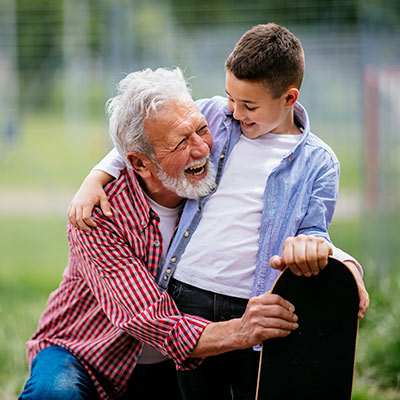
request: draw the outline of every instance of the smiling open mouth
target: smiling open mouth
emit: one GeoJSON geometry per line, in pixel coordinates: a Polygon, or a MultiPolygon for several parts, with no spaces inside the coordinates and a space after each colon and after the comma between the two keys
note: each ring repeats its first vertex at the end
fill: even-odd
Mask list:
{"type": "Polygon", "coordinates": [[[185,173],[195,176],[201,175],[205,170],[206,164],[207,161],[204,161],[204,162],[190,167],[185,170],[185,173]]]}
{"type": "Polygon", "coordinates": [[[253,126],[254,125],[256,124],[254,122],[246,123],[242,121],[240,121],[241,126],[245,128],[249,128],[253,126]]]}

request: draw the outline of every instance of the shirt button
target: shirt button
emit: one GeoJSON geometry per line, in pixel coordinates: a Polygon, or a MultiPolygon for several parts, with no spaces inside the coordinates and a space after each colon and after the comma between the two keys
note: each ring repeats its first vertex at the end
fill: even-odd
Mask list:
{"type": "Polygon", "coordinates": [[[155,240],[153,243],[153,244],[155,247],[159,247],[160,245],[160,241],[159,240],[155,240]]]}
{"type": "Polygon", "coordinates": [[[202,207],[198,206],[197,211],[200,212],[201,212],[201,208],[202,207]]]}
{"type": "Polygon", "coordinates": [[[218,183],[214,183],[213,186],[214,189],[216,189],[218,185],[216,184],[218,183]]]}
{"type": "Polygon", "coordinates": [[[225,155],[226,154],[221,154],[220,158],[221,160],[224,159],[225,155]]]}
{"type": "Polygon", "coordinates": [[[146,225],[146,221],[144,220],[142,220],[141,223],[142,226],[145,226],[146,225]]]}
{"type": "Polygon", "coordinates": [[[292,161],[292,157],[289,157],[288,160],[288,162],[291,162],[292,161]]]}
{"type": "Polygon", "coordinates": [[[172,270],[171,268],[167,268],[166,270],[167,274],[169,274],[173,271],[172,270]]]}
{"type": "Polygon", "coordinates": [[[184,236],[187,237],[191,234],[190,233],[189,231],[185,231],[184,236]]]}
{"type": "Polygon", "coordinates": [[[163,278],[166,282],[168,280],[168,276],[166,275],[165,274],[163,278]]]}
{"type": "Polygon", "coordinates": [[[175,263],[176,262],[176,258],[174,255],[171,259],[171,262],[175,263]]]}

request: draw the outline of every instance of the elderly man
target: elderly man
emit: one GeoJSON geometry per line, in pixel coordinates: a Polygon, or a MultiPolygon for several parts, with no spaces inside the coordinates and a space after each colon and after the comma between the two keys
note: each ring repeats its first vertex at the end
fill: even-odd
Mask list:
{"type": "Polygon", "coordinates": [[[70,258],[59,288],[50,295],[47,308],[41,318],[36,332],[27,344],[28,359],[31,364],[31,375],[19,399],[72,399],[147,398],[179,399],[169,359],[173,359],[178,369],[190,369],[200,364],[203,357],[251,347],[266,339],[289,335],[298,325],[293,305],[278,296],[264,294],[250,300],[243,315],[228,321],[213,323],[203,318],[181,313],[168,293],[160,290],[155,281],[158,266],[165,256],[181,207],[182,197],[197,198],[208,193],[214,182],[214,170],[209,160],[212,138],[205,119],[192,100],[180,71],[159,70],[147,70],[130,74],[120,82],[118,95],[109,102],[110,132],[117,147],[125,154],[130,167],[106,187],[107,196],[114,213],[114,219],[105,218],[99,209],[95,211],[96,229],[89,235],[69,225],[68,230],[70,258]],[[140,392],[145,377],[152,375],[152,385],[148,385],[140,392]]]}

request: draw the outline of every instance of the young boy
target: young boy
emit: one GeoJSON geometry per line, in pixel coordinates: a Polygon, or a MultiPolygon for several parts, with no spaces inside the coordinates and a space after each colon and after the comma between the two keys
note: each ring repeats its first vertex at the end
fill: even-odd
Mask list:
{"type": "MultiPolygon", "coordinates": [[[[238,317],[243,314],[248,299],[271,288],[283,265],[288,265],[295,274],[310,276],[324,267],[331,252],[355,271],[360,291],[360,316],[363,316],[368,306],[368,297],[361,279],[361,269],[354,259],[328,243],[328,227],[331,221],[336,203],[339,180],[339,162],[330,148],[310,132],[308,117],[304,109],[297,101],[304,73],[304,53],[299,40],[285,28],[275,24],[257,25],[243,35],[226,61],[226,89],[228,100],[221,97],[197,101],[197,105],[206,118],[214,140],[212,158],[217,174],[214,191],[198,201],[187,200],[163,267],[159,275],[159,286],[169,290],[181,311],[201,316],[214,321],[238,317]]],[[[254,398],[258,354],[249,349],[207,358],[201,366],[192,371],[178,372],[178,378],[185,399],[230,399],[232,391],[235,399],[254,398]]],[[[100,204],[104,211],[109,212],[102,186],[125,167],[125,161],[112,152],[88,177],[70,206],[68,216],[71,222],[87,230],[95,225],[90,216],[93,205],[100,204]]]]}

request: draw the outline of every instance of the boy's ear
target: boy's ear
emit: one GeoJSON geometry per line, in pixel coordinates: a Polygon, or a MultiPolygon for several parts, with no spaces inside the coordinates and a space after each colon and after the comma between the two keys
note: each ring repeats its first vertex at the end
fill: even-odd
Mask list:
{"type": "Polygon", "coordinates": [[[295,104],[297,100],[299,95],[299,89],[293,86],[290,86],[286,91],[284,95],[285,97],[285,106],[289,107],[294,105],[295,104]]]}
{"type": "Polygon", "coordinates": [[[149,178],[151,177],[151,173],[150,166],[152,163],[148,157],[140,153],[134,152],[129,152],[127,155],[127,159],[129,163],[132,167],[134,171],[144,179],[149,178]]]}

